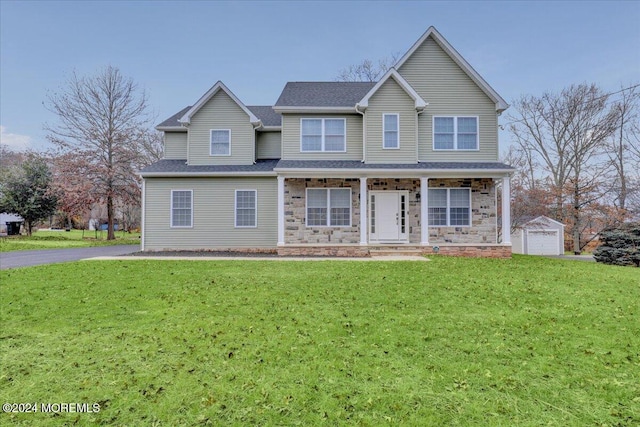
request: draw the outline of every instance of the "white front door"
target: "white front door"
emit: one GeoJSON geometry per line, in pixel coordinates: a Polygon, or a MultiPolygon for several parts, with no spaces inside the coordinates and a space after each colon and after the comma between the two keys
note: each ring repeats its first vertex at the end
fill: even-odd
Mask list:
{"type": "Polygon", "coordinates": [[[370,241],[375,242],[406,242],[408,239],[408,191],[372,191],[369,198],[370,208],[370,241]]]}

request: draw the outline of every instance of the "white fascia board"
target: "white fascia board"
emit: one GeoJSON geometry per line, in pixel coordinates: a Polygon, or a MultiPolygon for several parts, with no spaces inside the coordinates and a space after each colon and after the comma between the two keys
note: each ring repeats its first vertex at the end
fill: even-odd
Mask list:
{"type": "Polygon", "coordinates": [[[281,132],[282,128],[282,126],[263,126],[258,130],[261,132],[281,132]]]}
{"type": "Polygon", "coordinates": [[[138,174],[143,178],[173,177],[242,177],[249,176],[253,177],[260,176],[268,177],[272,176],[276,176],[276,172],[267,172],[261,171],[263,172],[151,172],[138,174]]]}
{"type": "Polygon", "coordinates": [[[428,104],[397,71],[396,69],[392,67],[385,74],[376,84],[362,99],[356,106],[366,109],[368,106],[369,99],[376,93],[389,78],[393,78],[400,86],[414,101],[416,110],[423,110],[428,104]]]}
{"type": "Polygon", "coordinates": [[[356,112],[355,106],[353,107],[307,107],[291,106],[275,107],[274,105],[273,109],[275,112],[282,113],[304,113],[302,114],[313,113],[326,114],[330,113],[343,114],[355,114],[356,112]]]}
{"type": "Polygon", "coordinates": [[[187,132],[187,129],[183,126],[158,126],[154,128],[159,131],[172,132],[187,132]]]}
{"type": "Polygon", "coordinates": [[[499,114],[510,106],[455,49],[436,29],[434,26],[430,26],[427,30],[400,59],[393,68],[399,69],[406,61],[422,44],[430,35],[433,39],[463,70],[494,102],[496,106],[496,110],[499,114]]]}
{"type": "Polygon", "coordinates": [[[329,177],[346,178],[371,177],[372,178],[410,178],[429,177],[430,179],[437,178],[493,178],[506,176],[513,171],[500,169],[456,169],[386,169],[382,168],[378,169],[332,169],[320,168],[316,169],[306,168],[275,168],[274,171],[280,176],[284,176],[290,178],[325,178],[329,177]]]}
{"type": "Polygon", "coordinates": [[[259,126],[261,122],[246,106],[246,105],[239,100],[228,88],[222,81],[219,81],[211,88],[177,121],[184,124],[190,124],[191,119],[195,113],[205,105],[219,90],[223,90],[249,117],[250,122],[255,126],[259,126]]]}

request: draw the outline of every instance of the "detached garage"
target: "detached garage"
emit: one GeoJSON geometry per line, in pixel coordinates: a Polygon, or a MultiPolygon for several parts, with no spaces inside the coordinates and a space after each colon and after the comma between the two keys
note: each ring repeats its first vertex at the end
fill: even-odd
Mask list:
{"type": "Polygon", "coordinates": [[[536,255],[562,255],[564,252],[564,224],[545,216],[541,216],[525,222],[522,226],[515,230],[512,236],[512,249],[513,253],[536,255]]]}

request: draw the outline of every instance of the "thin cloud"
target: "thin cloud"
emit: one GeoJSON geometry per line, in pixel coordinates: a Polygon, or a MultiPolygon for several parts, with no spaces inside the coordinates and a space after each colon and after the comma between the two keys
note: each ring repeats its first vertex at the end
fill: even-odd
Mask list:
{"type": "Polygon", "coordinates": [[[14,134],[7,132],[7,127],[0,125],[0,143],[8,147],[14,151],[23,151],[30,148],[31,142],[31,137],[27,135],[14,134]]]}

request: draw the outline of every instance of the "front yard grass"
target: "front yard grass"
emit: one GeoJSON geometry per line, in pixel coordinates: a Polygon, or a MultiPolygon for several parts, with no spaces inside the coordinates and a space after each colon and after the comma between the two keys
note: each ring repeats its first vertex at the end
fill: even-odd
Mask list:
{"type": "Polygon", "coordinates": [[[0,424],[39,426],[76,425],[158,425],[167,426],[230,425],[591,426],[638,426],[640,419],[640,277],[637,269],[516,255],[513,260],[434,258],[429,262],[417,262],[135,261],[90,261],[1,271],[0,402],[51,402],[100,403],[98,413],[0,413],[0,424]]]}
{"type": "Polygon", "coordinates": [[[84,231],[84,236],[82,230],[72,230],[68,232],[62,230],[56,231],[51,231],[39,230],[33,232],[32,236],[9,236],[0,238],[0,252],[6,252],[23,250],[46,249],[58,249],[84,247],[103,246],[130,244],[140,244],[140,233],[130,233],[116,232],[116,239],[110,241],[106,240],[106,232],[84,231]]]}

